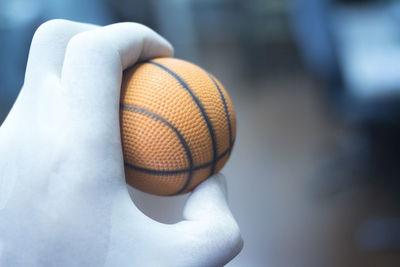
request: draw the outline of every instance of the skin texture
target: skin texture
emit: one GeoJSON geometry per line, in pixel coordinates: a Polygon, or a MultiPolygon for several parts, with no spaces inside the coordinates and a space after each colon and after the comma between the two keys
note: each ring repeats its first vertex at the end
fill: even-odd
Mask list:
{"type": "Polygon", "coordinates": [[[168,266],[221,266],[229,261],[241,251],[242,243],[239,229],[228,207],[224,177],[218,174],[199,185],[190,196],[184,209],[183,221],[172,225],[161,224],[147,217],[132,202],[128,193],[125,181],[119,125],[119,92],[123,70],[139,60],[162,56],[171,56],[174,50],[167,41],[145,26],[133,23],[120,23],[102,27],[62,20],[54,20],[45,23],[38,28],[32,41],[23,88],[7,119],[0,128],[0,266],[168,266]]]}

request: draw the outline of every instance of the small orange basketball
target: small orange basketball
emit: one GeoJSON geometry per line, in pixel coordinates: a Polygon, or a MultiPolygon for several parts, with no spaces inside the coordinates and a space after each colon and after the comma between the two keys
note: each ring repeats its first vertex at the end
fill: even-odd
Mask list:
{"type": "Polygon", "coordinates": [[[236,120],[233,105],[227,93],[221,83],[213,76],[198,66],[183,60],[172,58],[158,58],[137,64],[124,72],[121,94],[120,119],[126,178],[127,183],[142,191],[158,195],[174,195],[189,192],[199,184],[213,174],[220,171],[230,156],[236,135],[236,120]]]}

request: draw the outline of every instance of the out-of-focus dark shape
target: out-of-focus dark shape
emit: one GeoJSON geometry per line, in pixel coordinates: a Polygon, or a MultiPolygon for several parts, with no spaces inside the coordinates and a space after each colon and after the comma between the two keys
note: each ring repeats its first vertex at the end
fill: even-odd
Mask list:
{"type": "Polygon", "coordinates": [[[328,83],[332,86],[340,79],[336,53],[330,27],[330,15],[333,3],[333,0],[291,0],[291,19],[294,36],[297,42],[298,47],[303,61],[310,71],[328,83]]]}
{"type": "Polygon", "coordinates": [[[393,248],[400,247],[400,218],[374,218],[364,223],[359,229],[356,235],[356,240],[358,241],[360,248],[366,251],[370,251],[379,250],[383,248],[393,248]]]}
{"type": "MultiPolygon", "coordinates": [[[[340,184],[350,185],[363,175],[364,181],[371,182],[384,188],[393,196],[398,196],[400,192],[400,168],[398,162],[400,158],[400,46],[400,3],[396,1],[360,1],[310,0],[292,0],[292,21],[296,39],[304,61],[312,73],[325,84],[327,96],[333,107],[349,122],[359,128],[359,134],[365,142],[360,143],[358,147],[331,164],[329,174],[338,173],[338,177],[329,177],[332,186],[332,179],[341,181],[336,187],[343,188],[340,184]],[[343,177],[343,169],[352,175],[343,177]]],[[[393,220],[386,225],[387,229],[383,231],[387,219],[379,221],[379,227],[373,227],[367,223],[358,234],[361,247],[384,247],[400,243],[398,220],[393,220]]]]}
{"type": "Polygon", "coordinates": [[[400,59],[399,31],[400,3],[391,1],[363,1],[307,0],[292,0],[292,23],[298,46],[304,61],[310,70],[318,77],[325,82],[338,106],[348,119],[355,121],[381,121],[396,120],[400,114],[397,103],[400,98],[400,59]]]}

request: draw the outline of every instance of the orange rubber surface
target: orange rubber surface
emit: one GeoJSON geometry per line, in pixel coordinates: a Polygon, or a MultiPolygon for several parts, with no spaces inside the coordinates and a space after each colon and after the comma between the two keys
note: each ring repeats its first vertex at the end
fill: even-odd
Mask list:
{"type": "Polygon", "coordinates": [[[213,76],[194,64],[176,58],[159,58],[138,64],[125,71],[122,82],[120,119],[126,178],[127,183],[142,191],[158,195],[174,195],[188,192],[211,175],[220,171],[230,156],[236,135],[236,119],[232,103],[227,93],[220,82],[213,76]]]}

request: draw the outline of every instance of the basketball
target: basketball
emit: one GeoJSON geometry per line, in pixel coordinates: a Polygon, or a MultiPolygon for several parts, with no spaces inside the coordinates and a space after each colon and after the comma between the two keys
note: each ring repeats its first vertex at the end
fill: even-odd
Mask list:
{"type": "Polygon", "coordinates": [[[223,168],[232,151],[236,135],[236,117],[231,99],[222,85],[215,77],[198,66],[189,62],[174,58],[157,58],[145,62],[141,62],[126,70],[123,74],[120,104],[120,122],[126,180],[128,184],[142,191],[157,195],[174,195],[181,194],[191,191],[200,183],[223,168]]]}

